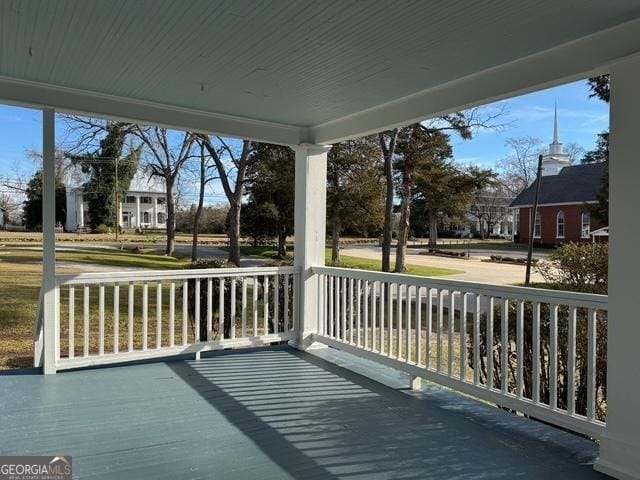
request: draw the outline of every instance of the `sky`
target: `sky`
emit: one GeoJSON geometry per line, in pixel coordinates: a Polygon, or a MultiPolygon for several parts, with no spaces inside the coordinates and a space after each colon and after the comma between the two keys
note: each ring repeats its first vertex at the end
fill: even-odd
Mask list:
{"type": "MultiPolygon", "coordinates": [[[[565,144],[575,142],[587,150],[594,148],[597,134],[608,129],[609,119],[608,105],[597,99],[589,98],[589,91],[586,81],[580,81],[506,100],[487,106],[488,112],[503,108],[505,112],[496,122],[503,124],[502,128],[476,131],[471,140],[463,140],[454,135],[452,139],[455,161],[467,165],[472,164],[488,168],[495,168],[496,162],[511,153],[505,143],[508,139],[529,136],[538,138],[546,145],[552,141],[554,104],[558,109],[560,141],[565,144]]],[[[41,112],[37,110],[0,105],[0,178],[28,178],[39,166],[26,156],[29,150],[41,151],[41,112]]],[[[64,122],[57,121],[57,144],[64,144],[66,139],[64,122]]],[[[212,185],[210,203],[223,199],[219,186],[212,185]]]]}

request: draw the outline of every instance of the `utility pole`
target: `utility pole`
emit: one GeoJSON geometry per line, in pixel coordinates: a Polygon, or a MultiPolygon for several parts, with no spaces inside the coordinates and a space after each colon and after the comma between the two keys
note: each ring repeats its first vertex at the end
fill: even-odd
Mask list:
{"type": "Polygon", "coordinates": [[[539,154],[538,162],[535,193],[533,205],[533,212],[531,216],[531,222],[529,230],[528,248],[525,279],[525,286],[529,286],[530,282],[531,269],[533,244],[539,197],[542,172],[542,162],[543,156],[539,154]]]}
{"type": "Polygon", "coordinates": [[[118,162],[119,160],[117,156],[115,159],[115,196],[114,194],[115,200],[115,237],[117,243],[119,234],[119,199],[118,176],[118,162]]]}

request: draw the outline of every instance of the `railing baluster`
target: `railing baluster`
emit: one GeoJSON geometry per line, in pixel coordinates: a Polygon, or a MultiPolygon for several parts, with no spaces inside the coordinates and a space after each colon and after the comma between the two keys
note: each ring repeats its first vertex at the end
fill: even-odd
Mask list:
{"type": "Polygon", "coordinates": [[[576,306],[570,309],[568,320],[568,348],[567,371],[567,409],[569,414],[571,415],[575,414],[575,392],[576,394],[575,381],[576,355],[576,332],[577,310],[576,306]]]}
{"type": "Polygon", "coordinates": [[[517,389],[516,394],[519,399],[523,398],[524,391],[524,360],[525,356],[524,351],[524,300],[518,300],[517,305],[517,319],[516,332],[517,338],[516,345],[517,357],[516,355],[517,367],[517,389]]]}
{"type": "Polygon", "coordinates": [[[540,370],[541,366],[540,347],[540,326],[541,306],[539,302],[534,302],[533,307],[532,343],[533,352],[532,359],[533,364],[532,373],[532,400],[534,404],[540,403],[540,370]]]}
{"type": "Polygon", "coordinates": [[[75,355],[75,314],[75,290],[73,286],[69,286],[69,295],[68,299],[69,305],[69,322],[68,326],[69,330],[68,335],[68,358],[73,359],[75,355]]]}
{"type": "MultiPolygon", "coordinates": [[[[285,333],[289,331],[289,289],[290,283],[289,274],[285,274],[284,279],[284,317],[283,324],[285,333]]],[[[320,333],[323,334],[324,332],[324,323],[323,319],[324,305],[324,298],[322,294],[320,295],[321,303],[320,326],[321,330],[320,333]]],[[[322,276],[321,276],[318,283],[322,291],[323,284],[322,281],[322,276]]]]}
{"type": "Polygon", "coordinates": [[[406,329],[406,362],[412,362],[412,346],[411,342],[412,338],[412,323],[411,319],[412,307],[412,296],[411,292],[413,287],[407,284],[406,289],[406,329]]]}
{"type": "MultiPolygon", "coordinates": [[[[387,355],[391,357],[393,354],[393,288],[395,284],[388,283],[387,314],[387,333],[388,337],[387,342],[387,355]]],[[[396,300],[397,298],[397,288],[396,290],[396,300]]]]}
{"type": "Polygon", "coordinates": [[[100,283],[99,286],[99,355],[104,355],[105,337],[105,295],[104,284],[100,283]]]}
{"type": "Polygon", "coordinates": [[[416,294],[416,327],[415,331],[416,339],[416,365],[421,366],[422,364],[422,287],[417,287],[416,294]]]}
{"type": "MultiPolygon", "coordinates": [[[[360,278],[356,282],[356,345],[361,348],[361,324],[362,294],[361,287],[362,287],[360,278]]],[[[366,306],[366,299],[365,304],[366,306]]]]}
{"type": "MultiPolygon", "coordinates": [[[[242,277],[242,282],[241,319],[241,337],[246,337],[247,335],[246,331],[247,327],[247,281],[246,277],[242,277]]],[[[285,321],[288,329],[288,280],[285,290],[285,301],[286,305],[285,312],[285,321]]],[[[287,280],[288,278],[288,273],[286,276],[287,280]]]]}
{"type": "Polygon", "coordinates": [[[596,367],[597,353],[596,349],[597,319],[597,310],[589,308],[587,320],[587,334],[588,338],[587,353],[587,419],[594,422],[596,415],[596,367]]]}
{"type": "Polygon", "coordinates": [[[347,342],[346,332],[347,312],[347,281],[346,277],[342,277],[341,282],[341,328],[341,337],[340,337],[343,342],[347,342]]]}
{"type": "Polygon", "coordinates": [[[475,295],[476,300],[475,311],[473,317],[473,364],[474,376],[473,381],[474,385],[480,385],[480,379],[481,370],[480,365],[480,328],[481,312],[482,296],[478,294],[475,295]]]}
{"type": "Polygon", "coordinates": [[[162,286],[161,282],[157,282],[156,289],[156,348],[161,348],[162,344],[162,286]]]}
{"type": "MultiPolygon", "coordinates": [[[[207,278],[206,311],[206,341],[212,341],[213,321],[213,278],[207,278]]],[[[221,291],[224,289],[220,289],[221,291]]]]}
{"type": "Polygon", "coordinates": [[[442,340],[443,328],[444,306],[444,290],[438,290],[438,307],[437,330],[437,346],[436,353],[437,357],[436,359],[437,369],[438,373],[442,371],[442,340]]]}
{"type": "Polygon", "coordinates": [[[253,336],[256,337],[258,336],[258,297],[259,289],[258,280],[257,276],[254,276],[252,286],[253,284],[252,295],[252,303],[253,325],[253,336]]]}
{"type": "Polygon", "coordinates": [[[143,350],[147,350],[148,346],[148,283],[144,281],[143,286],[142,308],[143,308],[142,314],[143,318],[142,347],[143,350]]]}
{"type": "Polygon", "coordinates": [[[365,347],[370,344],[371,351],[376,351],[376,337],[377,333],[376,326],[377,321],[376,312],[377,301],[376,294],[376,286],[377,282],[373,281],[370,284],[368,280],[365,281],[365,347]],[[371,329],[371,333],[370,342],[367,342],[369,335],[369,324],[371,329]],[[369,310],[371,313],[371,317],[369,322],[369,310]],[[369,302],[370,304],[370,310],[369,307],[369,302]]]}
{"type": "MultiPolygon", "coordinates": [[[[201,318],[200,312],[201,296],[201,281],[198,277],[195,281],[195,290],[194,294],[195,298],[194,304],[194,343],[199,343],[201,339],[200,340],[201,318]]],[[[206,338],[208,338],[209,334],[207,331],[206,338]]]]}
{"type": "Polygon", "coordinates": [[[353,344],[353,320],[354,314],[353,305],[354,293],[353,291],[354,287],[354,283],[352,278],[348,278],[348,287],[349,309],[348,319],[349,333],[349,344],[353,344]]]}
{"type": "Polygon", "coordinates": [[[335,333],[334,326],[335,322],[334,315],[334,276],[329,276],[328,279],[328,301],[329,305],[328,307],[329,325],[329,329],[328,336],[331,338],[335,338],[335,333]]]}
{"type": "Polygon", "coordinates": [[[128,294],[128,301],[127,305],[128,309],[128,342],[127,348],[130,353],[134,350],[134,283],[129,281],[128,294]]]}
{"type": "Polygon", "coordinates": [[[273,333],[278,334],[279,332],[279,323],[280,319],[279,308],[279,277],[276,273],[274,276],[274,304],[273,311],[274,309],[273,328],[273,333]]]}
{"type": "Polygon", "coordinates": [[[558,361],[557,352],[558,346],[557,342],[558,322],[558,305],[550,305],[551,312],[550,331],[550,365],[549,369],[550,371],[549,375],[550,391],[550,406],[553,410],[557,408],[557,399],[558,367],[558,361]]]}
{"type": "Polygon", "coordinates": [[[401,359],[402,357],[402,335],[403,327],[402,329],[403,311],[403,291],[405,286],[402,284],[397,284],[396,295],[397,318],[396,321],[396,346],[397,344],[396,358],[401,359]]]}
{"type": "Polygon", "coordinates": [[[379,307],[379,353],[382,354],[384,353],[384,349],[385,317],[385,284],[381,280],[379,283],[380,290],[379,307]]]}
{"type": "Polygon", "coordinates": [[[269,277],[265,275],[264,278],[263,301],[263,316],[264,326],[263,335],[268,335],[269,333],[268,323],[269,315],[269,298],[268,294],[269,286],[269,277]]]}
{"type": "Polygon", "coordinates": [[[449,290],[450,301],[450,305],[448,315],[448,371],[447,369],[448,376],[452,377],[454,368],[454,346],[455,324],[455,300],[457,292],[453,290],[449,290]]]}
{"type": "Polygon", "coordinates": [[[187,346],[188,342],[188,280],[183,280],[182,313],[182,344],[187,346]]]}
{"type": "MultiPolygon", "coordinates": [[[[221,340],[225,338],[224,332],[225,314],[225,278],[221,277],[219,280],[219,297],[218,301],[219,305],[218,312],[218,339],[221,340]]],[[[208,333],[209,337],[211,336],[212,326],[208,333]]],[[[208,309],[211,311],[211,308],[208,309]]],[[[233,277],[231,280],[233,281],[233,277]]]]}
{"type": "Polygon", "coordinates": [[[170,285],[169,300],[169,346],[171,347],[175,346],[175,282],[171,281],[170,285]]]}
{"type": "Polygon", "coordinates": [[[90,330],[89,309],[90,293],[88,285],[84,285],[83,290],[83,356],[86,357],[89,355],[90,337],[90,330]]]}
{"type": "Polygon", "coordinates": [[[462,381],[466,381],[467,361],[467,345],[466,334],[467,324],[468,294],[464,292],[461,292],[462,310],[461,308],[459,327],[460,328],[459,335],[460,363],[459,367],[460,379],[462,381]]]}
{"type": "MultiPolygon", "coordinates": [[[[236,337],[235,327],[236,321],[236,280],[233,276],[230,279],[230,338],[233,339],[236,337]]],[[[277,290],[277,283],[276,285],[276,292],[277,290]]]]}
{"type": "Polygon", "coordinates": [[[494,335],[493,337],[494,323],[494,312],[495,300],[493,296],[490,296],[489,299],[487,319],[487,334],[486,332],[487,340],[487,386],[490,390],[494,388],[494,380],[493,382],[494,374],[493,368],[494,360],[493,344],[494,335]]]}
{"type": "Polygon", "coordinates": [[[425,346],[425,363],[427,370],[432,368],[431,354],[432,350],[431,345],[431,340],[433,324],[433,292],[431,288],[426,288],[427,298],[427,318],[425,346]]]}
{"type": "Polygon", "coordinates": [[[508,334],[509,314],[509,299],[504,299],[502,307],[501,336],[501,390],[503,394],[506,394],[508,390],[509,355],[509,343],[510,343],[508,334]]]}
{"type": "Polygon", "coordinates": [[[119,300],[120,300],[119,285],[120,284],[116,283],[113,290],[113,353],[117,354],[119,351],[119,313],[120,309],[119,300]]]}

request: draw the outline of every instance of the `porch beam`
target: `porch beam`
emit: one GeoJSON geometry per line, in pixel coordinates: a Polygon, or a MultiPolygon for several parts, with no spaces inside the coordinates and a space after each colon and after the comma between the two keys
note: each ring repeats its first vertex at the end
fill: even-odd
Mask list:
{"type": "Polygon", "coordinates": [[[42,208],[43,254],[43,269],[42,286],[43,308],[44,353],[43,362],[43,373],[52,374],[56,372],[56,349],[57,301],[55,287],[55,228],[56,224],[55,185],[56,168],[55,163],[55,111],[51,109],[43,109],[43,159],[42,192],[43,197],[42,208]]]}
{"type": "Polygon", "coordinates": [[[638,253],[638,240],[640,236],[640,226],[637,221],[637,183],[640,176],[640,164],[638,160],[638,134],[640,130],[638,115],[640,111],[640,57],[634,57],[618,63],[611,68],[611,73],[609,189],[610,193],[609,216],[610,235],[609,262],[609,303],[607,357],[607,425],[600,444],[600,456],[595,465],[596,470],[621,479],[640,479],[640,414],[638,409],[640,396],[640,371],[637,367],[640,332],[640,311],[637,292],[638,275],[640,275],[640,257],[638,253]]]}
{"type": "Polygon", "coordinates": [[[326,212],[326,191],[327,157],[328,148],[321,146],[304,144],[295,148],[295,194],[294,233],[295,237],[294,264],[301,271],[297,316],[298,337],[291,344],[298,349],[305,350],[312,345],[312,335],[318,331],[319,306],[318,285],[318,276],[312,273],[313,266],[325,266],[326,212]]]}

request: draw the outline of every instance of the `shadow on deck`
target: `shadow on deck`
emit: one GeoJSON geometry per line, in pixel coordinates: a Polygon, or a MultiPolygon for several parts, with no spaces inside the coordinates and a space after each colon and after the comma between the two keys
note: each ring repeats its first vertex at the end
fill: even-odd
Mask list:
{"type": "Polygon", "coordinates": [[[592,478],[605,478],[590,468],[598,449],[593,442],[535,422],[515,416],[431,385],[417,395],[397,388],[409,383],[404,374],[328,349],[311,355],[284,347],[219,354],[199,361],[179,361],[63,373],[48,377],[33,375],[0,376],[0,455],[57,454],[73,456],[74,478],[233,479],[247,478],[362,479],[592,478]]]}

